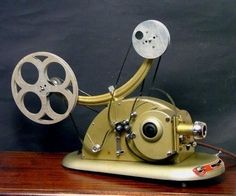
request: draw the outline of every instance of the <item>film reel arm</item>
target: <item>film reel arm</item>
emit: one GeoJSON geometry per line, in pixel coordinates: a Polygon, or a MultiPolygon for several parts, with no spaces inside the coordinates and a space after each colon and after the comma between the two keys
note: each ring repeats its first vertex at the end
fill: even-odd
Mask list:
{"type": "MultiPolygon", "coordinates": [[[[129,81],[128,81],[123,85],[117,89],[116,90],[115,94],[115,98],[123,98],[132,93],[142,82],[145,78],[149,72],[150,69],[153,62],[153,59],[145,59],[144,61],[138,70],[129,81]]],[[[108,104],[112,96],[110,93],[106,93],[104,94],[93,96],[78,96],[78,103],[82,105],[103,105],[108,104]]]]}
{"type": "MultiPolygon", "coordinates": [[[[158,21],[154,20],[149,20],[141,23],[136,27],[133,33],[132,38],[132,43],[134,48],[137,53],[145,59],[143,63],[139,69],[129,81],[115,91],[115,98],[117,99],[124,98],[135,90],[142,82],[146,76],[150,69],[153,59],[160,57],[166,50],[170,42],[170,35],[168,30],[165,25],[158,21]]],[[[108,104],[112,97],[111,93],[105,93],[105,94],[94,96],[78,96],[78,103],[82,105],[101,105],[108,104]]]]}

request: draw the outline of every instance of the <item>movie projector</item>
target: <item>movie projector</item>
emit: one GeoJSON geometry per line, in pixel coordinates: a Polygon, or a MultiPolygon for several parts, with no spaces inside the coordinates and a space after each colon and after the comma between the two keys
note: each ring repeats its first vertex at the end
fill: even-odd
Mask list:
{"type": "Polygon", "coordinates": [[[66,167],[72,169],[106,173],[140,177],[156,179],[172,180],[177,181],[190,181],[208,179],[218,176],[223,173],[225,169],[223,161],[217,155],[195,152],[195,148],[198,140],[205,138],[207,133],[207,127],[205,123],[198,121],[193,123],[188,111],[178,109],[174,104],[153,97],[141,96],[130,98],[125,98],[130,94],[141,84],[147,75],[152,65],[154,59],[160,57],[165,51],[170,42],[170,37],[168,29],[161,22],[154,20],[148,20],[139,24],[135,29],[132,36],[132,43],[136,52],[145,59],[138,70],[128,82],[118,88],[110,86],[107,93],[95,96],[85,95],[78,95],[79,90],[75,76],[70,66],[60,57],[48,52],[38,52],[30,54],[19,61],[13,72],[11,86],[14,99],[21,112],[30,119],[41,124],[52,124],[61,121],[67,117],[73,109],[77,103],[83,105],[90,106],[105,105],[106,107],[94,118],[89,127],[83,140],[83,146],[81,151],[72,152],[65,157],[62,164],[66,167]],[[24,81],[21,73],[22,67],[25,63],[31,63],[37,68],[38,74],[38,79],[34,84],[30,84],[24,81]],[[54,93],[62,95],[67,103],[67,111],[63,114],[57,113],[51,108],[49,98],[54,93]],[[24,97],[28,92],[35,93],[41,101],[41,108],[37,113],[33,113],[27,110],[24,103],[24,97]],[[56,63],[61,65],[65,72],[65,80],[56,77],[49,78],[47,70],[51,63],[56,63]]]}

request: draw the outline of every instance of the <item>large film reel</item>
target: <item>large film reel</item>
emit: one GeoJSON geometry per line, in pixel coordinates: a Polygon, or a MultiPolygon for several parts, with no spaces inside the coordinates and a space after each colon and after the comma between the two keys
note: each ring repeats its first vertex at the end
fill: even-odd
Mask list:
{"type": "Polygon", "coordinates": [[[78,86],[76,78],[74,73],[70,67],[63,59],[56,55],[48,52],[37,52],[28,55],[21,59],[16,66],[13,72],[11,83],[11,87],[13,96],[17,106],[24,115],[33,121],[42,124],[52,124],[61,121],[67,117],[73,109],[77,102],[78,92],[78,86]],[[25,63],[29,63],[33,66],[35,66],[38,72],[38,77],[35,83],[31,84],[24,80],[22,76],[22,68],[25,63]],[[39,97],[41,103],[41,107],[38,112],[34,113],[28,110],[25,105],[24,100],[26,93],[33,93],[39,97]],[[52,109],[50,102],[50,96],[54,93],[61,95],[65,100],[66,111],[63,113],[58,113],[52,109]],[[65,77],[64,81],[59,78],[49,78],[48,73],[48,68],[52,63],[56,63],[64,69],[65,77]]]}

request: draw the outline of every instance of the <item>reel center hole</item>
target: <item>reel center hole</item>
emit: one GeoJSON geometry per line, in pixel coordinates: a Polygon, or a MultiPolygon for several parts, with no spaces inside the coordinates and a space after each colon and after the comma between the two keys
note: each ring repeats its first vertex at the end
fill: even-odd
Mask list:
{"type": "Polygon", "coordinates": [[[39,75],[38,74],[38,70],[35,66],[34,64],[27,62],[23,64],[21,68],[21,74],[24,81],[30,84],[35,84],[38,80],[39,75]]]}
{"type": "Polygon", "coordinates": [[[136,39],[141,40],[143,37],[143,33],[141,31],[137,31],[135,34],[136,39]]]}
{"type": "Polygon", "coordinates": [[[63,81],[64,81],[66,77],[66,73],[63,67],[59,63],[53,62],[54,63],[50,63],[47,68],[47,75],[49,80],[53,78],[58,78],[63,81]]]}

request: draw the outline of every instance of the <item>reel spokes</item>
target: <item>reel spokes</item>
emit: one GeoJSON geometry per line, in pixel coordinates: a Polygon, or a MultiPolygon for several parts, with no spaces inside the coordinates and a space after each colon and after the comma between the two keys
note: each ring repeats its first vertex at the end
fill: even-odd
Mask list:
{"type": "MultiPolygon", "coordinates": [[[[12,89],[12,93],[15,101],[18,107],[25,116],[34,121],[41,124],[51,124],[56,123],[66,118],[70,113],[74,107],[77,101],[78,93],[78,86],[76,78],[74,73],[70,67],[63,59],[58,56],[48,52],[37,52],[28,55],[21,59],[15,68],[12,77],[11,85],[12,89]],[[51,103],[50,96],[53,94],[60,94],[65,101],[66,111],[63,113],[59,113],[53,110],[51,103]],[[37,69],[38,76],[35,83],[31,83],[26,81],[22,74],[22,69],[25,64],[29,64],[37,69]],[[37,112],[33,112],[29,110],[26,106],[25,101],[25,97],[28,93],[32,93],[38,97],[40,104],[40,108],[37,112]],[[54,62],[64,70],[65,76],[64,80],[56,77],[50,78],[48,73],[48,69],[54,62]]],[[[31,72],[26,74],[32,74],[31,72]]]]}

